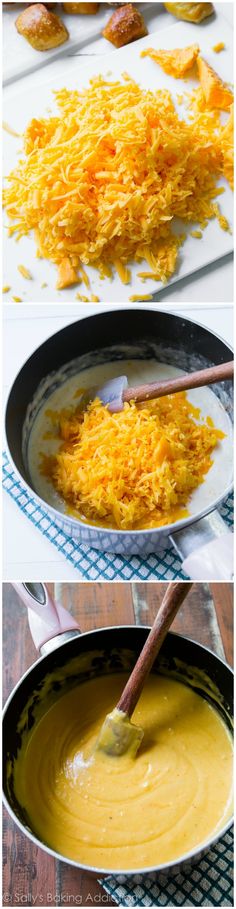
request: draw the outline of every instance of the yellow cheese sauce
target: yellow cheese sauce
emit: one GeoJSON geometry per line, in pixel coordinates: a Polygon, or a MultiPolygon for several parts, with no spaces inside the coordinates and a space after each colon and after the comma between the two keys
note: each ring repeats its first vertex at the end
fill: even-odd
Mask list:
{"type": "Polygon", "coordinates": [[[136,758],[128,754],[121,757],[111,757],[96,749],[96,741],[106,714],[114,708],[128,677],[125,673],[90,680],[68,691],[55,701],[25,736],[14,770],[16,797],[27,813],[32,829],[51,848],[73,860],[105,870],[146,868],[174,860],[192,850],[222,828],[232,812],[232,740],[226,726],[216,710],[192,689],[173,679],[151,674],[131,720],[144,728],[144,737],[136,758]]]}

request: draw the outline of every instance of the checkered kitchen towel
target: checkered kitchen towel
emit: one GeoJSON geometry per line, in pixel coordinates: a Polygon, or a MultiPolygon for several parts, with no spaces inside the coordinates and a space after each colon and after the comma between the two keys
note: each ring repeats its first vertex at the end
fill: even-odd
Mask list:
{"type": "MultiPolygon", "coordinates": [[[[89,547],[68,536],[53,520],[49,514],[36,502],[33,496],[29,495],[15,474],[5,452],[3,458],[3,487],[15,502],[18,507],[39,530],[65,557],[78,571],[78,577],[91,581],[102,580],[110,581],[117,580],[130,581],[134,580],[145,581],[164,580],[169,581],[180,579],[186,580],[186,576],[182,573],[180,560],[172,547],[160,550],[158,554],[153,553],[143,559],[135,555],[128,558],[111,553],[103,553],[89,547]]],[[[231,495],[219,511],[230,528],[233,522],[233,499],[231,495]]]]}
{"type": "Polygon", "coordinates": [[[231,829],[198,863],[191,868],[182,871],[175,876],[170,876],[150,874],[145,877],[137,874],[132,878],[121,876],[107,878],[100,882],[115,904],[126,907],[159,907],[186,906],[184,907],[214,906],[230,907],[234,905],[233,898],[233,830],[231,829]]]}

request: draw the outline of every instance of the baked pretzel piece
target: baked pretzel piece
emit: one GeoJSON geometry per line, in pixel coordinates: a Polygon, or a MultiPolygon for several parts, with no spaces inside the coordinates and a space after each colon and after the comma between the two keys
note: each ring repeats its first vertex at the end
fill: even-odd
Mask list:
{"type": "Polygon", "coordinates": [[[195,23],[198,23],[202,21],[206,18],[212,15],[214,8],[212,2],[195,2],[191,3],[183,2],[168,2],[163,4],[168,11],[177,18],[195,23]]]}
{"type": "Polygon", "coordinates": [[[89,3],[76,3],[65,2],[63,5],[63,9],[66,13],[75,15],[80,14],[91,15],[97,13],[99,8],[99,3],[87,2],[89,3]]]}
{"type": "Polygon", "coordinates": [[[140,12],[130,3],[116,9],[105,27],[103,31],[103,36],[112,43],[115,47],[119,48],[131,42],[147,35],[148,33],[144,20],[140,12]]]}
{"type": "Polygon", "coordinates": [[[18,33],[25,37],[29,44],[35,49],[39,51],[45,51],[58,46],[68,40],[69,35],[67,29],[62,21],[58,16],[46,9],[46,5],[39,3],[30,6],[23,11],[18,17],[15,23],[18,33]]]}
{"type": "MultiPolygon", "coordinates": [[[[16,4],[18,6],[17,0],[14,1],[16,2],[3,2],[3,7],[14,8],[16,8],[16,4]]],[[[45,3],[44,5],[49,9],[53,8],[56,5],[55,2],[53,3],[45,3]]],[[[26,7],[28,7],[33,4],[30,3],[25,3],[24,6],[26,7]]]]}

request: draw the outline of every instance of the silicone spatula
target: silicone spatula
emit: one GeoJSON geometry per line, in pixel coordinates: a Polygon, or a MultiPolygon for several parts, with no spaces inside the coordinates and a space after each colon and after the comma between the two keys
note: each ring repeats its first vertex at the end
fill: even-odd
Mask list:
{"type": "Polygon", "coordinates": [[[129,751],[132,755],[136,754],[142,740],[144,732],[142,728],[131,723],[131,718],[138,701],[142,692],[145,681],[151,669],[169,629],[180,607],[193,584],[186,582],[178,582],[169,584],[151,630],[119,700],[113,711],[107,715],[100,732],[96,747],[111,756],[120,756],[129,751]]]}
{"type": "Polygon", "coordinates": [[[136,402],[141,402],[182,391],[209,385],[222,381],[233,378],[234,370],[234,361],[224,363],[191,373],[183,374],[173,379],[166,379],[156,382],[139,386],[132,387],[128,387],[128,381],[126,376],[120,376],[109,381],[96,391],[93,397],[98,397],[103,404],[106,405],[111,412],[118,412],[122,410],[125,402],[135,401],[136,402]]]}

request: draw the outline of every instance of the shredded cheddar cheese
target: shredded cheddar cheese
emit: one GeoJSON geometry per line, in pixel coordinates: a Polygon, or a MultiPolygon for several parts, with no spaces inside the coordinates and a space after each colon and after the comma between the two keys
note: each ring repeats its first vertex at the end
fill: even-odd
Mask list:
{"type": "Polygon", "coordinates": [[[135,294],[137,295],[132,295],[129,297],[129,301],[131,302],[135,302],[150,301],[153,299],[153,295],[151,294],[145,294],[141,295],[139,294],[135,294]]]}
{"type": "Polygon", "coordinates": [[[202,482],[211,465],[211,453],[224,434],[206,421],[197,423],[199,412],[188,401],[185,393],[179,393],[137,405],[133,402],[125,403],[123,411],[113,414],[96,399],[85,410],[65,411],[60,414],[52,414],[52,427],[55,432],[56,425],[62,444],[56,456],[41,455],[41,472],[49,477],[69,507],[73,509],[85,520],[120,528],[122,530],[147,526],[160,526],[176,520],[187,507],[191,493],[202,482]]]}
{"type": "Polygon", "coordinates": [[[182,78],[186,72],[192,68],[198,56],[200,50],[198,44],[194,44],[184,48],[179,48],[169,51],[161,49],[157,50],[153,48],[147,48],[140,53],[140,57],[150,57],[155,62],[162,67],[165,72],[175,78],[182,78]]]}
{"type": "Polygon", "coordinates": [[[32,280],[32,276],[29,270],[23,265],[18,265],[18,270],[19,272],[24,278],[28,280],[32,280]]]}
{"type": "Polygon", "coordinates": [[[77,293],[76,296],[76,300],[78,300],[78,301],[87,303],[90,302],[88,297],[86,295],[82,295],[79,293],[77,293]]]}
{"type": "Polygon", "coordinates": [[[4,130],[14,137],[20,138],[21,134],[17,132],[8,124],[4,121],[3,121],[2,125],[4,130]]]}
{"type": "Polygon", "coordinates": [[[76,300],[83,302],[89,303],[90,302],[100,302],[99,298],[97,295],[91,294],[91,296],[89,298],[88,296],[77,293],[76,296],[76,300]]]}
{"type": "Polygon", "coordinates": [[[4,195],[4,202],[10,222],[9,235],[24,236],[34,229],[38,257],[52,261],[58,268],[57,290],[82,282],[89,286],[86,266],[92,265],[99,270],[101,279],[112,277],[114,269],[125,284],[131,281],[130,263],[145,263],[140,272],[144,280],[150,274],[158,281],[166,282],[177,268],[179,248],[184,242],[185,234],[171,231],[174,219],[206,226],[209,219],[215,217],[211,199],[218,193],[216,182],[224,170],[224,159],[221,144],[221,127],[218,112],[207,111],[206,103],[193,107],[187,121],[179,117],[169,90],[145,91],[126,75],[124,82],[112,82],[99,77],[92,78],[89,88],[80,91],[62,90],[55,93],[59,111],[57,115],[31,120],[24,136],[24,154],[15,169],[9,176],[4,195]]]}
{"type": "Polygon", "coordinates": [[[198,56],[197,61],[198,73],[201,86],[206,103],[209,108],[223,110],[227,111],[233,102],[233,95],[231,89],[222,81],[218,75],[202,57],[198,56]]]}
{"type": "Polygon", "coordinates": [[[225,49],[225,43],[223,42],[218,42],[217,44],[213,46],[213,50],[215,53],[219,53],[223,50],[225,49]]]}
{"type": "Polygon", "coordinates": [[[221,141],[223,157],[223,169],[224,175],[233,190],[234,178],[234,125],[233,104],[230,110],[230,114],[226,125],[222,127],[221,132],[221,141]]]}

